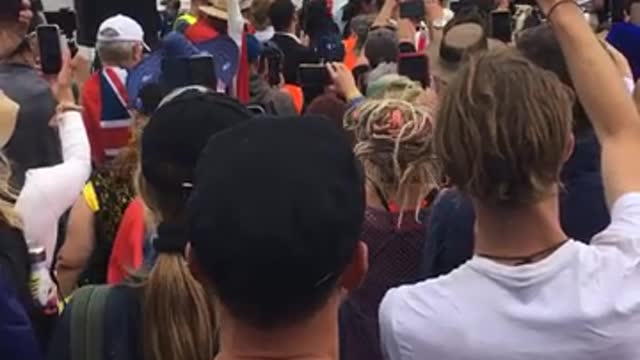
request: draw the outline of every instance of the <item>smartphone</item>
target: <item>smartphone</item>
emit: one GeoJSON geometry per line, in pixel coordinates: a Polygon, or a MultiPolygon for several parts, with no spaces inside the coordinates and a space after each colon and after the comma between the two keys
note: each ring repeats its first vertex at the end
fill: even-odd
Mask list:
{"type": "Polygon", "coordinates": [[[320,85],[324,86],[329,85],[331,81],[330,76],[326,67],[324,64],[301,64],[299,67],[299,75],[300,81],[303,86],[308,85],[320,85]]]}
{"type": "Polygon", "coordinates": [[[37,35],[41,67],[42,71],[45,75],[54,75],[59,73],[62,68],[62,56],[61,39],[59,27],[56,25],[42,25],[37,27],[36,31],[37,35]]]}
{"type": "Polygon", "coordinates": [[[405,54],[400,54],[398,64],[398,74],[405,76],[414,81],[422,83],[423,88],[426,88],[430,86],[431,80],[430,71],[428,59],[426,55],[422,53],[403,53],[405,54]]]}
{"type": "Polygon", "coordinates": [[[399,6],[400,18],[403,18],[417,20],[423,19],[425,15],[425,8],[423,0],[404,0],[406,1],[400,2],[399,6]]]}
{"type": "Polygon", "coordinates": [[[512,40],[512,20],[511,13],[507,11],[495,11],[491,13],[491,37],[495,39],[499,40],[505,43],[510,43],[512,40]]]}
{"type": "Polygon", "coordinates": [[[164,86],[171,90],[191,85],[190,80],[189,58],[176,58],[166,57],[162,60],[161,69],[162,73],[161,78],[164,86]]]}
{"type": "Polygon", "coordinates": [[[201,85],[215,91],[217,87],[218,80],[216,75],[214,58],[209,55],[205,55],[199,56],[192,57],[187,60],[190,85],[201,85]]]}

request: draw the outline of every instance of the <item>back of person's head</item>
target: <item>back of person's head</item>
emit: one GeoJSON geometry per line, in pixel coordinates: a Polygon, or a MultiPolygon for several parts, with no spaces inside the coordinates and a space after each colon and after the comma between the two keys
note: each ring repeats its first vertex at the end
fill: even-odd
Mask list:
{"type": "Polygon", "coordinates": [[[370,64],[371,68],[376,68],[379,64],[387,62],[392,63],[396,62],[399,54],[398,45],[398,38],[396,33],[390,29],[382,28],[370,32],[364,46],[364,53],[370,64]]]}
{"type": "Polygon", "coordinates": [[[373,99],[385,99],[383,98],[400,99],[412,103],[419,101],[422,97],[426,96],[426,94],[420,83],[413,81],[407,77],[396,74],[388,74],[368,83],[367,92],[367,97],[373,99]]]}
{"type": "Polygon", "coordinates": [[[371,99],[349,111],[345,117],[345,127],[354,132],[356,141],[355,152],[363,164],[369,181],[380,190],[387,200],[395,200],[401,209],[415,209],[417,213],[425,196],[438,184],[440,173],[433,155],[433,133],[434,123],[431,109],[421,104],[413,104],[399,96],[398,98],[371,99]],[[409,199],[410,187],[414,188],[416,185],[421,187],[419,197],[409,199]]]}
{"type": "Polygon", "coordinates": [[[562,165],[570,155],[571,148],[572,106],[573,96],[571,90],[559,81],[554,74],[535,65],[514,50],[506,50],[481,54],[462,69],[459,75],[450,83],[441,100],[436,129],[436,153],[451,183],[486,206],[498,208],[527,207],[555,194],[562,165]]]}
{"type": "MultiPolygon", "coordinates": [[[[341,289],[351,290],[361,281],[366,271],[366,246],[358,240],[364,216],[364,179],[350,145],[338,129],[322,117],[305,116],[301,118],[274,117],[260,118],[213,137],[203,153],[199,163],[194,192],[189,203],[190,236],[195,262],[213,288],[223,311],[245,325],[262,331],[299,325],[333,304],[337,311],[341,289]]],[[[337,312],[330,316],[337,321],[337,312]]]]}
{"type": "Polygon", "coordinates": [[[305,111],[305,115],[322,115],[324,116],[341,131],[345,133],[350,143],[354,142],[353,134],[345,130],[343,124],[344,116],[348,109],[348,104],[333,93],[326,93],[315,98],[307,107],[305,111]]]}
{"type": "Polygon", "coordinates": [[[269,9],[269,18],[273,27],[275,31],[285,32],[289,30],[294,21],[296,11],[295,6],[291,0],[274,0],[271,5],[269,9]]]}
{"type": "MultiPolygon", "coordinates": [[[[549,23],[525,30],[516,40],[516,47],[528,60],[541,67],[552,72],[565,84],[574,90],[573,82],[570,76],[566,62],[559,43],[549,23]]],[[[581,135],[584,131],[593,128],[581,104],[578,99],[575,103],[573,111],[574,123],[574,131],[577,136],[581,135]]]]}
{"type": "Polygon", "coordinates": [[[302,12],[301,20],[305,34],[310,36],[310,39],[333,32],[337,32],[337,27],[327,9],[326,0],[309,0],[306,4],[302,12]]]}
{"type": "Polygon", "coordinates": [[[125,67],[130,67],[134,65],[142,59],[144,39],[144,32],[140,24],[130,17],[122,15],[116,15],[105,20],[100,26],[97,35],[96,50],[102,64],[105,65],[125,67]]]}
{"type": "Polygon", "coordinates": [[[365,44],[368,37],[369,31],[375,19],[375,14],[366,14],[357,16],[351,20],[350,24],[350,28],[351,32],[355,34],[356,38],[356,42],[355,49],[359,52],[363,49],[365,44]]]}
{"type": "Polygon", "coordinates": [[[271,5],[273,2],[273,0],[253,0],[251,7],[251,21],[253,25],[257,31],[262,31],[268,28],[271,24],[269,17],[269,13],[271,5]]]}
{"type": "Polygon", "coordinates": [[[157,220],[157,237],[153,243],[158,256],[144,283],[143,294],[143,311],[144,353],[154,360],[186,359],[209,360],[215,356],[215,333],[214,312],[210,301],[203,288],[195,279],[187,266],[184,256],[187,241],[185,213],[186,201],[191,190],[197,159],[211,135],[248,120],[251,116],[244,107],[234,100],[199,87],[190,87],[176,90],[165,98],[143,131],[141,145],[141,173],[138,179],[138,187],[145,204],[151,210],[153,218],[157,220]]]}

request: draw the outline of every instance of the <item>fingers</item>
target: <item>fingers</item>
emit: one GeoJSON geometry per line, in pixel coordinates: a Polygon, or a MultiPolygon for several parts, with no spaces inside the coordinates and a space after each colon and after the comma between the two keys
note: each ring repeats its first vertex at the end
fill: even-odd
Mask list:
{"type": "Polygon", "coordinates": [[[335,63],[327,62],[325,65],[330,76],[334,81],[338,76],[338,71],[335,63]]]}

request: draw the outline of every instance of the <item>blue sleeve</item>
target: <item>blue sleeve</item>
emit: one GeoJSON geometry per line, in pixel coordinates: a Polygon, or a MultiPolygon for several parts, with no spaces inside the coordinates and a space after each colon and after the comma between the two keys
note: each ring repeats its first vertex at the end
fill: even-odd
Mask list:
{"type": "Polygon", "coordinates": [[[473,229],[475,218],[471,202],[456,190],[446,190],[438,197],[431,210],[429,219],[425,222],[427,238],[423,253],[423,258],[420,269],[420,280],[432,278],[447,274],[469,259],[473,253],[473,229]]]}
{"type": "Polygon", "coordinates": [[[40,352],[40,348],[29,318],[24,308],[15,293],[5,281],[0,281],[0,359],[41,360],[42,356],[40,352]]]}

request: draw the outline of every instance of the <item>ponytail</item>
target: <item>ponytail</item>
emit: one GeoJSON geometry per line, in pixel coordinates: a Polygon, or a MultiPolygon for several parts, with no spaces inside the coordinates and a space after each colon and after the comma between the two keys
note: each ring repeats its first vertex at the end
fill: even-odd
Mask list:
{"type": "Polygon", "coordinates": [[[150,271],[143,286],[143,327],[145,360],[178,360],[182,359],[199,360],[210,360],[214,358],[217,351],[215,312],[203,286],[194,278],[183,255],[186,243],[182,227],[161,223],[158,229],[158,238],[153,242],[158,254],[155,264],[150,271]]]}

